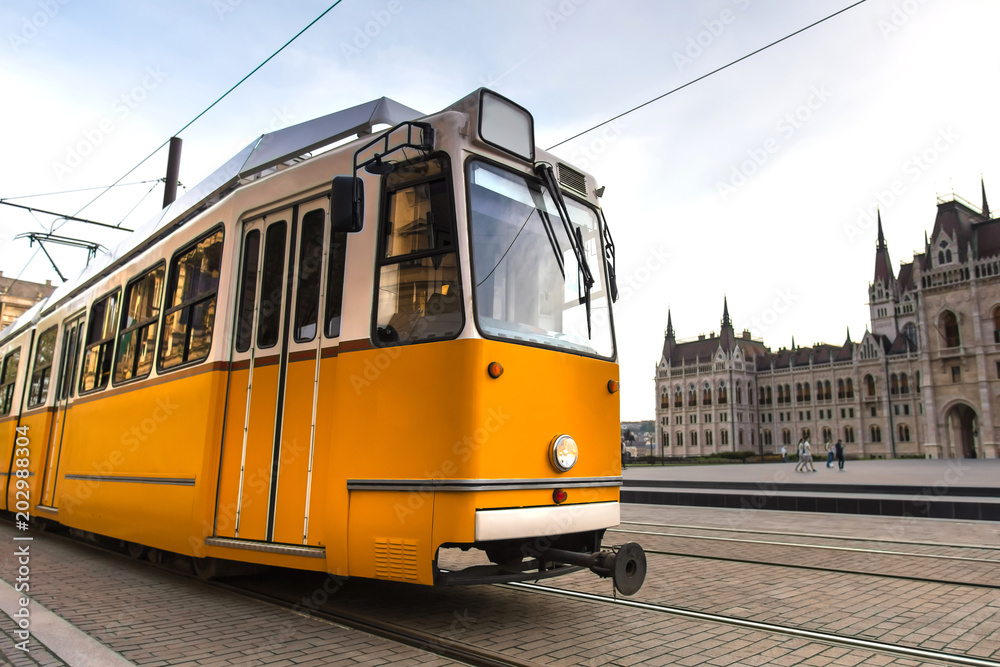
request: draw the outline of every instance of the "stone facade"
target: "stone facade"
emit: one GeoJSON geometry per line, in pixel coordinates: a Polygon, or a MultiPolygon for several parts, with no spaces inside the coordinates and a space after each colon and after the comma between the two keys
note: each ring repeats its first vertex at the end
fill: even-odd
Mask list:
{"type": "Polygon", "coordinates": [[[824,443],[842,440],[848,455],[869,457],[999,457],[1000,430],[1000,219],[992,220],[984,192],[981,208],[955,197],[939,201],[934,230],[923,251],[894,273],[879,218],[874,278],[868,290],[872,326],[857,343],[849,335],[842,345],[818,345],[773,351],[745,330],[737,337],[725,301],[720,333],[677,342],[669,313],[662,355],[656,367],[655,396],[658,447],[664,456],[687,456],[743,450],[777,454],[783,445],[792,454],[800,437],[809,437],[814,453],[825,456],[824,443]]]}
{"type": "Polygon", "coordinates": [[[4,278],[0,271],[0,332],[34,305],[55,290],[50,281],[46,281],[45,285],[11,278],[4,278]]]}

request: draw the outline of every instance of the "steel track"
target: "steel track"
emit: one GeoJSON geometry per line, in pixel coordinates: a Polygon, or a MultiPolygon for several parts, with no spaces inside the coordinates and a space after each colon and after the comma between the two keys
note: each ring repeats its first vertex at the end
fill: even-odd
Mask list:
{"type": "Polygon", "coordinates": [[[896,656],[938,661],[943,663],[973,667],[1000,667],[1000,662],[938,651],[910,647],[824,632],[774,624],[692,610],[679,607],[661,605],[568,590],[521,582],[517,583],[497,584],[497,586],[529,591],[538,594],[577,599],[592,602],[638,609],[723,624],[772,633],[798,637],[844,647],[859,648],[896,656]]]}

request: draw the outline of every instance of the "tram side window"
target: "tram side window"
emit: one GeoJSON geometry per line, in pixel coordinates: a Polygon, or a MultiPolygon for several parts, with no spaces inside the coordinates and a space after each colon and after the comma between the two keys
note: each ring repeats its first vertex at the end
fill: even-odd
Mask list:
{"type": "Polygon", "coordinates": [[[325,333],[327,337],[334,338],[340,335],[342,314],[346,260],[346,251],[348,239],[348,233],[338,232],[331,235],[329,251],[325,305],[325,333]]]}
{"type": "Polygon", "coordinates": [[[272,347],[278,342],[280,331],[282,299],[285,283],[284,263],[285,258],[287,222],[279,221],[268,226],[265,235],[265,244],[261,283],[261,299],[258,317],[257,346],[262,349],[272,347]]]}
{"type": "Polygon", "coordinates": [[[239,319],[237,324],[236,341],[236,351],[245,353],[250,347],[252,338],[253,318],[256,294],[258,260],[259,256],[260,234],[259,230],[252,230],[245,236],[244,247],[243,265],[240,286],[239,319]]]}
{"type": "Polygon", "coordinates": [[[6,356],[0,369],[0,416],[4,416],[9,414],[13,406],[13,398],[20,355],[20,347],[6,356]]]}
{"type": "Polygon", "coordinates": [[[34,357],[34,366],[29,387],[28,408],[43,404],[47,397],[49,387],[54,356],[54,350],[56,341],[57,327],[53,326],[39,336],[34,357]]]}
{"type": "Polygon", "coordinates": [[[113,349],[119,292],[117,291],[95,302],[92,307],[88,325],[83,367],[80,383],[80,391],[85,392],[106,387],[111,375],[113,349]]]}
{"type": "Polygon", "coordinates": [[[387,180],[387,199],[382,229],[376,332],[377,343],[390,345],[456,337],[464,325],[463,303],[457,253],[454,242],[454,215],[446,161],[437,159],[395,172],[387,180]]]}
{"type": "Polygon", "coordinates": [[[299,343],[311,341],[315,338],[318,315],[323,246],[325,213],[321,208],[307,212],[303,218],[297,275],[297,285],[294,327],[294,340],[299,343]]]}
{"type": "Polygon", "coordinates": [[[170,265],[164,326],[160,341],[158,369],[166,370],[207,357],[211,346],[221,268],[224,235],[221,227],[177,253],[172,259],[170,265]]]}
{"type": "Polygon", "coordinates": [[[125,291],[121,324],[121,331],[118,337],[114,379],[116,383],[147,376],[152,368],[165,269],[163,263],[138,277],[128,284],[125,291]]]}

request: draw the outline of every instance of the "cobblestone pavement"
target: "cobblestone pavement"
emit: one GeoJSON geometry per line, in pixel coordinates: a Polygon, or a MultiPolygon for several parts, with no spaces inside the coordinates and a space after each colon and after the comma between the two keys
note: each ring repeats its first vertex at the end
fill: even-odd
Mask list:
{"type": "MultiPolygon", "coordinates": [[[[144,665],[254,665],[455,664],[437,656],[300,615],[132,561],[49,536],[38,535],[32,551],[32,595],[40,603],[133,662],[144,665]]],[[[539,665],[809,665],[884,665],[912,667],[935,664],[789,636],[635,609],[598,604],[499,587],[482,586],[437,589],[351,579],[329,602],[539,665]]],[[[794,570],[773,566],[651,555],[648,581],[635,599],[764,621],[987,657],[1000,655],[1000,590],[890,579],[866,575],[794,570]]],[[[805,516],[799,513],[760,512],[625,505],[622,520],[730,527],[734,511],[743,529],[772,530],[793,527],[798,531],[877,536],[892,527],[891,520],[875,517],[805,516]]],[[[922,525],[905,527],[902,539],[947,540],[981,544],[997,535],[977,525],[921,519],[922,525]]],[[[312,573],[283,573],[252,580],[260,587],[308,594],[323,580],[312,573]]],[[[611,582],[583,572],[546,582],[609,596],[611,582]]],[[[15,665],[63,664],[36,644],[27,659],[11,653],[12,640],[2,637],[4,659],[15,665]]],[[[0,577],[10,581],[14,566],[12,557],[0,551],[0,577]]],[[[14,533],[9,524],[0,523],[0,545],[14,533]]],[[[15,626],[0,614],[0,633],[9,634],[15,626]]],[[[648,535],[637,541],[653,548],[648,535]]]]}

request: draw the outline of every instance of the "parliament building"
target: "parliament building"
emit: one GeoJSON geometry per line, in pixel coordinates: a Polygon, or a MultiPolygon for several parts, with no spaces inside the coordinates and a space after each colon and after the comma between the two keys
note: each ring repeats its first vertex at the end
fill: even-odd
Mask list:
{"type": "Polygon", "coordinates": [[[824,454],[824,443],[841,440],[849,457],[997,458],[1000,451],[1000,219],[991,219],[984,189],[981,208],[954,196],[939,201],[933,232],[913,261],[893,270],[879,217],[873,282],[868,287],[871,325],[859,342],[851,341],[849,330],[843,345],[824,344],[773,351],[745,330],[737,336],[724,299],[720,332],[688,341],[677,341],[669,312],[661,358],[656,365],[655,391],[658,455],[695,456],[725,451],[779,452],[783,444],[791,454],[800,437],[808,437],[814,453],[824,454]]]}

